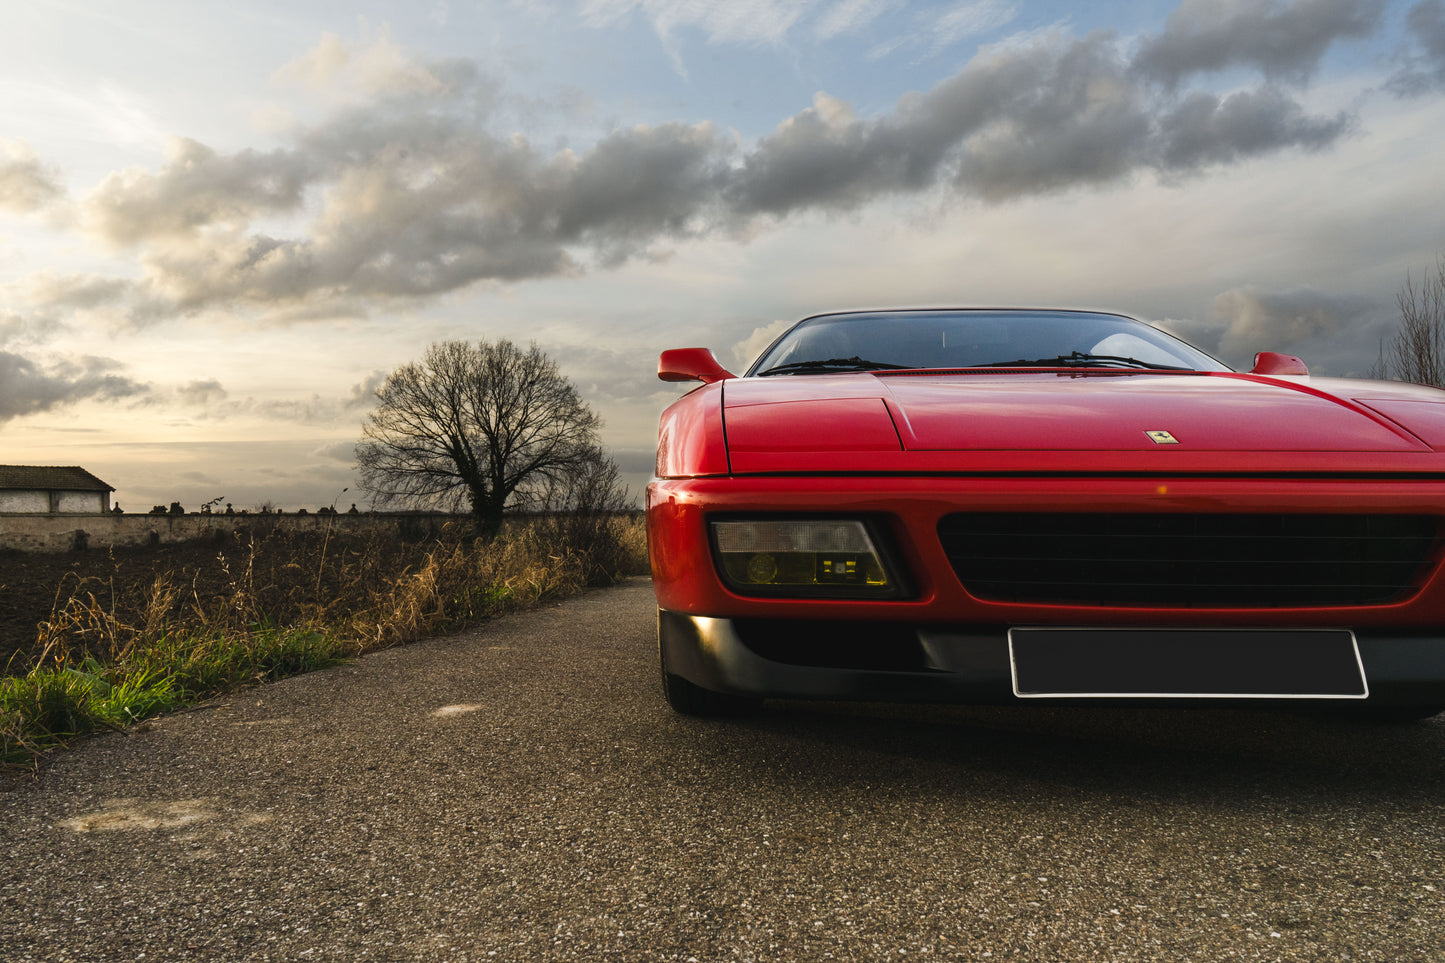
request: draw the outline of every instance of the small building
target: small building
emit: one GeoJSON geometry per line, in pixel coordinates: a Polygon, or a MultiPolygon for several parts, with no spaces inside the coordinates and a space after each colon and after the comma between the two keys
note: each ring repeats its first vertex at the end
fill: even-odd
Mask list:
{"type": "Polygon", "coordinates": [[[0,465],[0,513],[45,514],[71,514],[102,513],[110,511],[110,495],[114,488],[80,467],[44,467],[0,465]]]}

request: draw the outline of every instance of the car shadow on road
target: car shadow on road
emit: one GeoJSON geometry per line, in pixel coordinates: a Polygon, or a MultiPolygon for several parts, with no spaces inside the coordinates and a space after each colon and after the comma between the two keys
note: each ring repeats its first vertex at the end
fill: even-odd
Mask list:
{"type": "Polygon", "coordinates": [[[770,759],[829,760],[846,775],[851,769],[871,780],[928,778],[971,780],[984,774],[1089,791],[1128,785],[1134,790],[1173,796],[1240,794],[1253,798],[1270,791],[1373,797],[1421,796],[1436,804],[1445,794],[1445,715],[1421,723],[1386,725],[1322,713],[1223,708],[1043,707],[963,707],[786,702],[770,703],[754,715],[720,724],[745,731],[770,759]]]}

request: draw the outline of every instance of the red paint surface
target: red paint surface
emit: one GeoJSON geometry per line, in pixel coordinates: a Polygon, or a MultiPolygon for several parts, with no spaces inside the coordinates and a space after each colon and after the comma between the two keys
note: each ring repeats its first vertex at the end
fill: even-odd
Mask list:
{"type": "MultiPolygon", "coordinates": [[[[770,478],[659,480],[648,487],[648,517],[654,584],[661,607],[707,616],[850,618],[1008,624],[1097,624],[1101,618],[1119,624],[1199,624],[1201,609],[1083,607],[980,602],[964,592],[944,554],[936,534],[940,517],[961,510],[981,511],[1218,512],[1305,513],[1356,512],[1442,513],[1441,481],[1283,480],[1141,476],[1130,478],[972,478],[968,477],[770,478]],[[881,518],[918,591],[916,599],[901,601],[774,600],[739,597],[725,589],[712,570],[706,527],[709,512],[866,514],[881,518]]],[[[1445,580],[1439,577],[1438,565],[1427,586],[1409,601],[1369,607],[1262,610],[1207,609],[1208,622],[1223,625],[1445,625],[1445,580]]]]}
{"type": "Polygon", "coordinates": [[[722,384],[713,384],[695,390],[682,397],[665,411],[660,422],[658,450],[656,460],[656,474],[660,477],[686,477],[727,474],[728,468],[721,404],[722,384]]]}
{"type": "MultiPolygon", "coordinates": [[[[1392,383],[1263,375],[1024,371],[1016,373],[879,373],[728,380],[691,392],[664,413],[658,479],[647,490],[654,581],[660,606],[698,615],[889,619],[985,624],[1199,624],[1198,609],[1080,607],[981,602],[965,593],[943,554],[936,532],[940,517],[959,510],[1145,512],[1445,514],[1445,453],[1445,398],[1445,391],[1392,383]],[[713,573],[706,530],[708,513],[721,512],[867,514],[882,520],[918,593],[906,601],[789,600],[742,598],[727,591],[713,573]],[[1145,434],[1153,429],[1171,432],[1180,444],[1157,445],[1145,434]]],[[[1445,582],[1438,561],[1428,584],[1406,601],[1379,606],[1267,610],[1206,610],[1211,625],[1419,626],[1445,624],[1445,582]]]]}

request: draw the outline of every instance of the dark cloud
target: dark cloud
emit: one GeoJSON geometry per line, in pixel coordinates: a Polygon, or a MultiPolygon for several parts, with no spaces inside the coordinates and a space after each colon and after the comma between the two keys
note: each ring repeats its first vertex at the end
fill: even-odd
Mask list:
{"type": "Polygon", "coordinates": [[[88,399],[110,401],[144,394],[148,387],[119,373],[120,367],[114,360],[92,357],[58,361],[45,366],[23,356],[0,350],[0,423],[15,417],[33,414],[88,399]]]}
{"type": "Polygon", "coordinates": [[[21,141],[7,142],[0,139],[0,209],[20,213],[27,213],[41,209],[61,199],[65,192],[54,169],[43,163],[28,145],[21,141]]]}
{"type": "MultiPolygon", "coordinates": [[[[934,89],[904,98],[887,114],[863,119],[826,93],[750,148],[706,124],[665,124],[616,130],[585,150],[539,151],[524,138],[495,133],[497,86],[464,63],[409,64],[390,48],[372,61],[347,57],[334,41],[305,63],[304,76],[325,78],[349,69],[367,96],[323,122],[297,132],[286,148],[225,154],[183,139],[160,170],[117,172],[84,200],[85,223],[112,244],[139,246],[142,279],[69,278],[36,301],[81,307],[109,300],[138,324],[215,307],[249,308],[290,319],[332,315],[385,301],[415,302],[479,283],[561,276],[661,253],[676,240],[751,230],[759,218],[854,210],[880,197],[940,189],[993,202],[1120,181],[1150,171],[1168,180],[1283,150],[1326,148],[1351,130],[1348,116],[1312,116],[1274,84],[1222,97],[1147,83],[1114,36],[1100,32],[1079,39],[1057,31],[1023,43],[987,49],[934,89]],[[282,237],[276,225],[303,220],[306,226],[282,237]]],[[[1316,1],[1263,7],[1264,24],[1312,24],[1309,43],[1265,57],[1263,45],[1226,62],[1252,64],[1269,76],[1314,60],[1331,40],[1364,28],[1373,4],[1316,1]]],[[[1225,5],[1214,19],[1218,24],[1252,22],[1246,7],[1225,5]]],[[[1175,21],[1161,38],[1195,36],[1175,21]]],[[[1204,7],[1184,6],[1198,34],[1204,7]]]]}
{"type": "Polygon", "coordinates": [[[194,406],[209,406],[223,401],[228,397],[228,393],[218,380],[212,379],[205,380],[194,380],[176,390],[182,404],[194,406]]]}
{"type": "Polygon", "coordinates": [[[91,309],[113,303],[128,296],[132,290],[133,283],[124,279],[79,275],[38,274],[28,278],[25,284],[26,297],[32,305],[45,308],[78,309],[91,309]]]}
{"type": "Polygon", "coordinates": [[[1439,89],[1445,89],[1445,0],[1421,0],[1407,13],[1406,24],[1410,35],[1407,46],[1396,58],[1404,64],[1389,80],[1388,87],[1394,92],[1403,96],[1417,96],[1439,89]]]}
{"type": "MultiPolygon", "coordinates": [[[[1004,111],[964,141],[956,181],[992,201],[1082,185],[1100,184],[1118,180],[1148,161],[1153,133],[1149,105],[1139,90],[1125,79],[1112,35],[1097,33],[1040,56],[1038,51],[1022,58],[1021,70],[1001,71],[1004,85],[1020,79],[1022,86],[1008,91],[1004,111]]],[[[990,104],[999,104],[1001,92],[990,91],[990,104]]]]}
{"type": "Polygon", "coordinates": [[[159,176],[134,169],[113,173],[86,200],[84,209],[94,231],[112,243],[126,245],[161,237],[189,237],[199,228],[218,223],[246,224],[256,217],[295,210],[302,200],[303,189],[314,176],[305,155],[286,151],[259,152],[248,150],[225,156],[192,139],[178,138],[173,143],[167,164],[159,176]]]}
{"type": "Polygon", "coordinates": [[[669,124],[657,127],[639,127],[609,135],[585,155],[550,165],[557,175],[555,183],[540,195],[542,220],[555,223],[555,236],[562,242],[584,242],[595,248],[604,263],[617,263],[647,248],[659,238],[680,238],[702,233],[703,227],[699,220],[726,179],[728,147],[710,125],[669,124]]]}
{"type": "Polygon", "coordinates": [[[579,272],[570,247],[590,248],[603,264],[619,263],[664,238],[681,238],[701,231],[693,216],[712,194],[722,154],[712,129],[674,125],[630,130],[611,135],[586,154],[544,158],[521,140],[501,140],[463,125],[402,121],[383,133],[374,124],[356,132],[360,141],[379,141],[363,161],[350,158],[357,146],[330,129],[294,151],[287,165],[272,155],[229,158],[224,179],[243,188],[238,194],[203,188],[190,165],[171,165],[152,177],[109,183],[87,203],[101,209],[105,237],[115,241],[150,241],[141,255],[148,277],[132,289],[137,321],[221,303],[277,304],[317,297],[417,299],[441,294],[479,281],[514,281],[579,272]],[[302,157],[326,160],[312,186],[324,188],[320,214],[306,237],[282,238],[241,230],[245,217],[299,210],[302,200],[290,175],[284,191],[252,189],[278,167],[299,170],[311,162],[302,157]],[[236,172],[250,163],[264,167],[248,178],[236,172]],[[179,194],[189,205],[171,202],[179,194]]]}
{"type": "Polygon", "coordinates": [[[1350,129],[1349,116],[1314,117],[1275,86],[1237,93],[1223,99],[1200,91],[1177,96],[1148,91],[1133,78],[1112,35],[1097,33],[1078,39],[1052,35],[1034,43],[984,54],[926,95],[905,99],[892,114],[872,121],[857,120],[838,102],[821,98],[812,109],[790,119],[748,155],[727,196],[736,213],[781,215],[811,207],[849,210],[881,194],[921,190],[946,180],[967,194],[996,202],[1055,190],[1114,182],[1146,169],[1170,178],[1213,164],[1232,163],[1286,149],[1320,149],[1336,141],[1350,129]]]}
{"type": "Polygon", "coordinates": [[[1143,40],[1132,66],[1142,76],[1170,87],[1197,73],[1240,67],[1257,68],[1267,79],[1279,81],[1302,81],[1312,75],[1324,53],[1337,41],[1367,37],[1379,27],[1385,0],[1296,0],[1282,3],[1277,0],[1185,0],[1168,18],[1163,34],[1143,40]]]}
{"type": "Polygon", "coordinates": [[[813,107],[787,120],[748,154],[727,192],[728,204],[737,214],[781,214],[812,207],[843,209],[856,207],[881,194],[920,191],[949,179],[967,190],[995,199],[1116,176],[1137,163],[1150,120],[1140,90],[1126,77],[1114,37],[1102,32],[1078,40],[1054,33],[1026,45],[983,52],[956,74],[927,93],[903,98],[890,115],[860,121],[841,101],[819,94],[813,107]],[[1022,160],[1026,170],[1011,170],[1022,160]]]}
{"type": "Polygon", "coordinates": [[[1250,368],[1255,352],[1266,350],[1301,353],[1316,374],[1363,375],[1377,358],[1372,353],[1361,355],[1360,345],[1373,345],[1390,322],[1390,307],[1372,299],[1351,295],[1338,295],[1307,288],[1281,292],[1235,289],[1219,294],[1214,300],[1214,313],[1224,326],[1218,333],[1218,343],[1212,346],[1224,360],[1238,367],[1250,368]]]}
{"type": "Polygon", "coordinates": [[[859,120],[845,104],[822,93],[815,98],[814,106],[785,121],[747,156],[725,194],[730,209],[742,218],[758,214],[782,215],[807,208],[855,209],[880,194],[912,192],[931,188],[946,176],[959,146],[970,136],[986,137],[991,123],[1014,130],[999,130],[1000,139],[1023,130],[1059,96],[1071,96],[1050,82],[1080,60],[1087,60],[1095,43],[1109,43],[1103,36],[1061,45],[1052,39],[1021,49],[979,55],[957,74],[926,94],[905,96],[891,114],[872,120],[859,120]]]}
{"type": "Polygon", "coordinates": [[[51,319],[35,315],[23,315],[7,312],[0,312],[0,347],[40,344],[51,339],[62,327],[51,319]]]}
{"type": "Polygon", "coordinates": [[[1333,143],[1352,127],[1352,118],[1346,114],[1324,117],[1308,116],[1297,103],[1273,87],[1233,94],[1223,99],[1203,92],[1192,93],[1160,121],[1160,169],[1169,172],[1186,172],[1206,165],[1228,163],[1275,149],[1283,142],[1304,149],[1320,149],[1333,143]]]}

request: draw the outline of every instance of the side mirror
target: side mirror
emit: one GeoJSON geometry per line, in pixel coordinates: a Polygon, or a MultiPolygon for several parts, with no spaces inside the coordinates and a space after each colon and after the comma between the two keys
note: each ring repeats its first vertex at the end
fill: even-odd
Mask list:
{"type": "Polygon", "coordinates": [[[706,384],[737,377],[720,364],[710,349],[695,347],[665,350],[660,354],[658,366],[658,376],[660,380],[668,382],[700,381],[706,384]]]}
{"type": "Polygon", "coordinates": [[[1303,360],[1295,356],[1269,351],[1256,353],[1253,369],[1249,373],[1263,375],[1309,375],[1309,369],[1303,360]]]}

